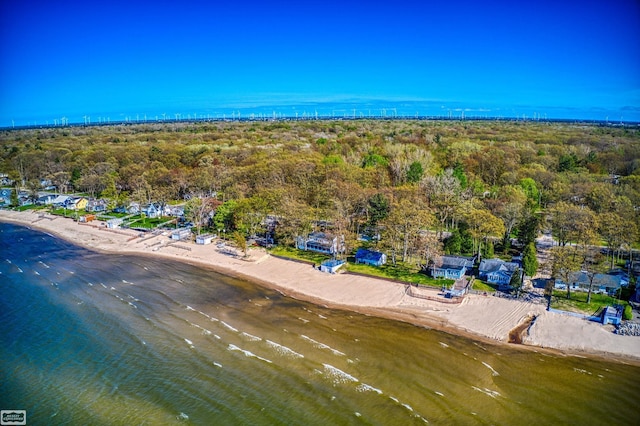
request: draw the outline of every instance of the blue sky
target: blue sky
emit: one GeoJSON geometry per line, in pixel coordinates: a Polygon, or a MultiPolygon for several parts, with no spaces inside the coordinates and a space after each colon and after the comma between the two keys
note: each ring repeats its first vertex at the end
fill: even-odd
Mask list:
{"type": "Polygon", "coordinates": [[[142,2],[52,2],[26,1],[0,1],[0,126],[53,123],[64,115],[72,122],[81,122],[86,115],[95,120],[179,114],[183,117],[273,111],[283,114],[357,110],[357,114],[381,114],[395,108],[405,114],[456,114],[502,116],[539,116],[640,121],[640,2],[632,0],[561,2],[543,0],[532,2],[422,1],[364,2],[328,1],[286,2],[272,1],[250,2],[142,2]]]}

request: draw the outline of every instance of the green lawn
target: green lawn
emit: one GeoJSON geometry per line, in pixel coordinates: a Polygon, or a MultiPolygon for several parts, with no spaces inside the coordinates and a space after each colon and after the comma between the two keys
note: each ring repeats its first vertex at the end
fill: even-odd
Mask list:
{"type": "Polygon", "coordinates": [[[566,291],[562,290],[554,290],[551,306],[552,308],[580,313],[590,315],[594,313],[601,308],[609,305],[618,304],[626,305],[629,302],[603,294],[592,293],[591,297],[591,301],[588,305],[586,302],[587,298],[587,292],[571,291],[571,299],[566,299],[566,291]]]}
{"type": "Polygon", "coordinates": [[[486,292],[493,292],[497,291],[497,285],[494,285],[483,282],[479,279],[475,279],[472,287],[473,289],[474,290],[486,292]]]}
{"type": "MultiPolygon", "coordinates": [[[[395,266],[388,264],[378,267],[360,264],[355,264],[353,257],[350,257],[345,267],[347,271],[361,274],[403,282],[441,288],[444,285],[450,286],[454,281],[445,279],[435,279],[418,272],[417,268],[404,265],[399,263],[395,266]]],[[[330,256],[313,252],[300,250],[289,247],[277,246],[269,250],[271,254],[297,260],[306,261],[312,263],[319,264],[326,260],[331,258],[330,256]]]]}
{"type": "Polygon", "coordinates": [[[445,279],[436,279],[418,272],[417,268],[408,266],[398,262],[394,267],[391,263],[379,267],[349,262],[346,267],[348,271],[402,282],[440,288],[444,285],[449,287],[455,280],[445,279]]]}
{"type": "Polygon", "coordinates": [[[305,251],[289,247],[280,246],[276,246],[269,250],[271,254],[296,260],[300,260],[318,264],[322,263],[323,261],[331,258],[331,256],[326,255],[319,253],[309,251],[305,251]]]}
{"type": "Polygon", "coordinates": [[[127,222],[127,226],[134,228],[154,229],[174,219],[160,218],[150,218],[146,217],[142,218],[138,215],[131,218],[131,221],[127,222]]]}

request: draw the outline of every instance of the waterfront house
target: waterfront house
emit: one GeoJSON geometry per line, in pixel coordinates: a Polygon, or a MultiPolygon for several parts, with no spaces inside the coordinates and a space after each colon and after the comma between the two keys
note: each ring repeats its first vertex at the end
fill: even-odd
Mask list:
{"type": "Polygon", "coordinates": [[[59,195],[54,199],[52,200],[51,204],[55,207],[56,207],[60,208],[65,206],[70,197],[65,195],[59,195]]]}
{"type": "MultiPolygon", "coordinates": [[[[629,285],[629,280],[627,276],[623,274],[613,273],[604,274],[602,273],[598,273],[593,276],[593,283],[592,292],[605,294],[614,295],[620,287],[629,285]]],[[[556,278],[554,288],[561,290],[566,290],[568,285],[571,291],[588,291],[590,282],[589,275],[586,271],[579,271],[571,274],[569,278],[569,283],[565,283],[561,279],[556,278]]]]}
{"type": "Polygon", "coordinates": [[[56,198],[57,198],[57,194],[41,194],[38,198],[36,202],[36,204],[41,205],[51,205],[56,198]]]}
{"type": "Polygon", "coordinates": [[[86,211],[98,213],[99,212],[105,212],[107,209],[107,201],[103,199],[90,199],[87,204],[86,211]]]}
{"type": "Polygon", "coordinates": [[[65,205],[67,209],[76,210],[81,210],[85,209],[88,203],[88,202],[87,198],[81,197],[71,197],[66,200],[65,205]]]}
{"type": "Polygon", "coordinates": [[[164,212],[162,210],[159,204],[157,203],[150,203],[142,208],[142,212],[149,218],[157,218],[162,216],[164,212]]]}
{"type": "Polygon", "coordinates": [[[311,251],[333,255],[344,252],[344,238],[321,232],[314,232],[309,234],[306,238],[299,236],[296,242],[296,246],[298,249],[311,251]]]}
{"type": "Polygon", "coordinates": [[[129,205],[126,209],[126,213],[130,214],[135,215],[140,213],[140,205],[137,203],[133,202],[129,204],[129,205]]]}
{"type": "Polygon", "coordinates": [[[11,204],[11,195],[13,190],[8,188],[3,188],[1,189],[0,190],[0,207],[5,206],[7,206],[11,204]]]}
{"type": "Polygon", "coordinates": [[[520,266],[518,262],[507,262],[498,258],[492,259],[483,259],[480,263],[478,270],[479,278],[491,284],[496,284],[500,286],[509,286],[513,275],[520,266]]]}
{"type": "Polygon", "coordinates": [[[462,278],[468,271],[472,269],[475,261],[475,257],[466,257],[460,256],[446,255],[441,257],[441,262],[439,265],[435,264],[431,267],[431,273],[434,278],[443,278],[456,280],[462,278]]]}
{"type": "Polygon", "coordinates": [[[363,248],[359,248],[356,253],[355,258],[356,263],[360,263],[375,266],[380,266],[386,263],[387,259],[386,254],[380,252],[368,250],[363,248]]]}

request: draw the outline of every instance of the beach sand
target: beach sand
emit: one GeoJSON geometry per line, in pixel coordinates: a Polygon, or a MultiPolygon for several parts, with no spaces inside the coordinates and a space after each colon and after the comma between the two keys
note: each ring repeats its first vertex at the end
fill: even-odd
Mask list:
{"type": "Polygon", "coordinates": [[[107,230],[103,223],[80,224],[68,219],[35,212],[20,212],[0,210],[0,221],[18,224],[49,233],[81,246],[98,251],[116,253],[130,253],[163,257],[211,268],[224,274],[249,280],[277,290],[288,296],[326,306],[394,319],[486,341],[508,343],[510,331],[520,327],[525,329],[521,336],[523,346],[531,349],[544,348],[575,355],[592,355],[638,362],[640,358],[640,337],[615,335],[611,327],[569,316],[546,311],[544,304],[527,301],[518,301],[483,295],[467,295],[460,304],[452,304],[412,297],[406,293],[407,285],[369,277],[349,274],[327,274],[314,269],[311,265],[273,257],[261,249],[251,249],[247,260],[233,254],[233,248],[226,253],[215,245],[199,245],[189,242],[173,242],[168,234],[162,235],[141,234],[131,230],[107,230]],[[533,317],[537,318],[530,327],[525,326],[533,317]]]}

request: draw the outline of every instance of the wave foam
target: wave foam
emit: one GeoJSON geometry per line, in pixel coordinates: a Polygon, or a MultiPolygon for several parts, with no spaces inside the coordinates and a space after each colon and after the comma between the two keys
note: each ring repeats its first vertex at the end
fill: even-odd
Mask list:
{"type": "Polygon", "coordinates": [[[277,353],[283,356],[287,356],[299,358],[304,358],[304,355],[298,353],[291,349],[287,347],[269,340],[266,340],[267,345],[274,349],[277,353]]]}

